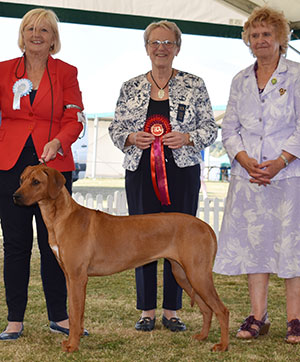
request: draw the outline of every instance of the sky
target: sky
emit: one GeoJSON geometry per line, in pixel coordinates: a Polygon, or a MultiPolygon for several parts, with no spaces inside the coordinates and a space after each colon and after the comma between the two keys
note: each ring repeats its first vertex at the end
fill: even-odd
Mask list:
{"type": "MultiPolygon", "coordinates": [[[[86,113],[88,114],[113,112],[123,82],[133,77],[146,72],[150,70],[151,66],[150,60],[146,53],[143,41],[143,30],[137,30],[75,24],[60,23],[59,28],[62,46],[61,51],[54,56],[79,68],[78,69],[78,77],[86,113]]],[[[248,48],[241,40],[182,34],[182,46],[180,52],[173,62],[174,68],[192,73],[203,78],[207,87],[213,107],[225,107],[228,99],[231,81],[235,74],[255,61],[248,48]]],[[[17,57],[21,55],[17,43],[19,26],[22,19],[0,17],[0,61],[17,57]]],[[[289,49],[287,58],[300,62],[300,55],[289,49]]],[[[300,40],[292,43],[294,47],[300,50],[300,40]]]]}

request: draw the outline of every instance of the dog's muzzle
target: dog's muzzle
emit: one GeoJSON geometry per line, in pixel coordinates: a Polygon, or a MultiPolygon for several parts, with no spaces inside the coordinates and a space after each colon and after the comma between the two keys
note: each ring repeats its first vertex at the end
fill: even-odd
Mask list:
{"type": "Polygon", "coordinates": [[[13,195],[13,199],[14,203],[18,205],[22,205],[23,203],[22,204],[22,199],[23,199],[21,194],[17,193],[14,193],[13,195]]]}

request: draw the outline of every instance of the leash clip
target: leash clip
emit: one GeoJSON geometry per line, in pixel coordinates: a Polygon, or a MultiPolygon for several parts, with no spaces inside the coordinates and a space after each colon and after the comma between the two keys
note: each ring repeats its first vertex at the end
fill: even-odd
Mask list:
{"type": "Polygon", "coordinates": [[[42,158],[39,160],[39,164],[44,164],[46,167],[47,165],[44,158],[42,158]]]}

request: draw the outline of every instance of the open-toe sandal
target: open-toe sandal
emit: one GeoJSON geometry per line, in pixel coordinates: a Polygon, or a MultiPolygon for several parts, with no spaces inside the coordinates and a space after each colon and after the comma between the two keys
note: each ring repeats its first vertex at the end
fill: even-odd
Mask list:
{"type": "Polygon", "coordinates": [[[293,336],[298,337],[300,336],[300,320],[298,319],[294,319],[289,322],[287,322],[287,326],[288,330],[286,335],[285,340],[288,343],[295,344],[300,343],[300,339],[299,341],[295,341],[289,338],[289,337],[293,336]]]}
{"type": "Polygon", "coordinates": [[[268,333],[270,326],[270,322],[268,319],[268,315],[266,312],[265,314],[262,319],[263,320],[256,320],[253,315],[248,316],[241,325],[237,333],[241,331],[246,331],[250,333],[251,334],[247,337],[241,337],[237,335],[237,338],[244,339],[252,339],[256,338],[260,335],[264,335],[268,333]],[[258,327],[259,328],[253,328],[252,326],[254,325],[258,327]]]}

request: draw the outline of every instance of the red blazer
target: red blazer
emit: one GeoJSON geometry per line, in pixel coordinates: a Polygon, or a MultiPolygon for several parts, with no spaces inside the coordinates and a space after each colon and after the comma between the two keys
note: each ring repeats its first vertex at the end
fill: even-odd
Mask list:
{"type": "MultiPolygon", "coordinates": [[[[29,136],[31,134],[39,159],[43,151],[44,145],[48,142],[51,114],[51,91],[49,78],[46,68],[38,89],[32,106],[31,107],[29,95],[21,97],[20,104],[20,110],[13,110],[13,86],[17,80],[15,73],[20,58],[16,58],[11,60],[0,62],[0,110],[2,113],[2,118],[0,128],[0,170],[9,170],[15,165],[29,136]]],[[[77,108],[70,108],[64,109],[64,106],[70,104],[79,106],[83,109],[82,99],[77,78],[77,69],[71,65],[49,56],[48,61],[48,67],[53,89],[53,118],[50,141],[54,138],[60,139],[64,156],[58,154],[56,159],[47,163],[48,166],[55,168],[60,171],[71,171],[75,168],[71,149],[71,145],[78,137],[82,129],[82,123],[78,122],[77,108]]],[[[24,60],[22,59],[18,71],[18,75],[23,73],[24,66],[24,60]]],[[[23,78],[27,78],[26,72],[23,78]]]]}

